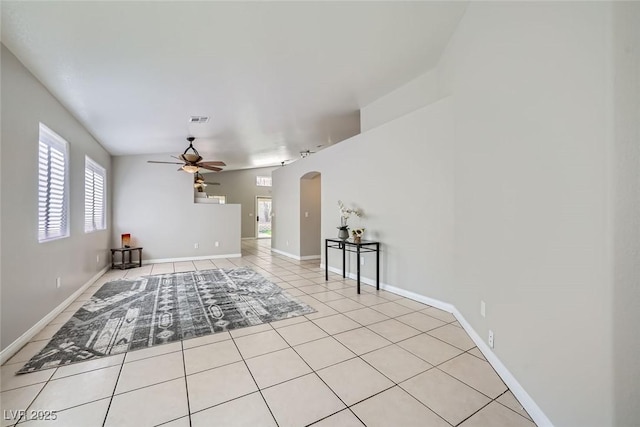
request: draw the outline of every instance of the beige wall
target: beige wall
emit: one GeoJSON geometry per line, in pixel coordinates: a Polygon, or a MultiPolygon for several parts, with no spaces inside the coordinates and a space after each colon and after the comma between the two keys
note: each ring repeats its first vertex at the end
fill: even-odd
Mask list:
{"type": "Polygon", "coordinates": [[[107,265],[111,223],[111,185],[107,186],[107,230],[86,234],[84,230],[84,171],[86,154],[106,169],[108,182],[112,178],[111,157],[83,127],[2,44],[1,59],[1,103],[2,125],[1,133],[2,147],[1,170],[2,191],[1,196],[1,254],[2,258],[1,281],[1,348],[4,349],[53,310],[107,265]],[[38,220],[37,180],[39,122],[45,124],[68,141],[70,160],[70,237],[42,243],[38,242],[37,228],[38,220]],[[61,288],[56,288],[56,277],[61,277],[61,288]]]}
{"type": "MultiPolygon", "coordinates": [[[[302,217],[300,210],[301,177],[310,172],[321,172],[321,243],[326,238],[336,238],[340,222],[337,202],[341,199],[347,206],[361,209],[364,213],[362,218],[353,217],[348,220],[351,227],[366,227],[365,239],[382,241],[381,266],[381,281],[411,291],[448,301],[450,296],[453,233],[452,224],[453,211],[452,188],[452,136],[451,103],[446,100],[423,108],[274,171],[274,191],[275,233],[271,243],[274,249],[298,257],[302,255],[300,233],[302,217]],[[361,159],[359,165],[353,159],[361,159]]],[[[375,278],[375,256],[366,254],[362,273],[364,277],[375,278]]],[[[330,254],[330,266],[341,269],[341,260],[337,251],[330,254]]],[[[354,255],[347,259],[349,272],[356,272],[354,255]]]]}
{"type": "Polygon", "coordinates": [[[606,158],[610,143],[607,93],[610,84],[608,6],[604,3],[550,3],[474,3],[470,4],[439,65],[442,93],[450,93],[454,101],[455,145],[454,152],[455,243],[453,303],[485,341],[490,329],[496,334],[494,351],[555,426],[612,426],[611,288],[608,220],[610,180],[606,158]],[[480,301],[486,301],[486,317],[480,316],[480,301]]]}
{"type": "Polygon", "coordinates": [[[640,334],[637,327],[640,323],[640,205],[640,124],[640,64],[640,2],[616,2],[613,6],[613,17],[614,81],[613,102],[615,107],[614,124],[614,145],[611,158],[615,187],[612,197],[614,205],[613,264],[614,291],[613,306],[613,351],[615,416],[614,426],[632,426],[640,421],[640,364],[637,359],[640,352],[640,334]]]}
{"type": "Polygon", "coordinates": [[[247,238],[256,237],[256,199],[258,196],[265,197],[271,197],[272,193],[272,187],[260,187],[256,186],[256,176],[271,176],[272,171],[277,168],[272,167],[266,168],[258,168],[228,171],[216,173],[207,173],[203,174],[205,181],[218,182],[222,185],[216,186],[211,185],[204,188],[208,195],[225,195],[227,204],[237,204],[241,205],[242,217],[242,237],[247,238]]]}
{"type": "Polygon", "coordinates": [[[121,233],[130,233],[135,244],[143,247],[143,260],[157,260],[206,257],[218,257],[228,255],[239,255],[241,251],[240,230],[240,205],[234,204],[223,205],[194,203],[193,182],[193,175],[177,170],[170,165],[150,164],[146,160],[164,160],[168,157],[164,155],[143,155],[139,156],[118,156],[113,158],[113,187],[118,190],[114,191],[113,216],[114,220],[113,235],[114,244],[119,245],[121,233]]]}
{"type": "Polygon", "coordinates": [[[320,257],[322,245],[321,236],[321,174],[312,172],[307,174],[300,179],[300,257],[320,257]]]}
{"type": "MultiPolygon", "coordinates": [[[[454,305],[484,341],[490,328],[495,334],[494,357],[517,379],[519,390],[540,425],[577,426],[631,426],[638,420],[639,344],[637,329],[640,301],[638,264],[639,218],[638,88],[637,5],[602,3],[517,3],[471,3],[436,70],[439,96],[447,98],[420,109],[411,91],[399,89],[375,105],[375,122],[383,124],[274,173],[277,224],[276,249],[286,241],[295,249],[299,237],[299,218],[288,214],[297,207],[298,178],[307,171],[322,171],[322,236],[335,236],[338,199],[364,209],[368,237],[383,241],[382,282],[454,305]],[[480,316],[480,301],[486,301],[486,317],[480,316]],[[355,156],[363,160],[360,168],[352,168],[355,156]],[[395,117],[404,108],[414,111],[395,117]]],[[[364,274],[372,278],[371,264],[366,264],[364,274]]],[[[433,102],[429,94],[423,103],[433,102]]]]}

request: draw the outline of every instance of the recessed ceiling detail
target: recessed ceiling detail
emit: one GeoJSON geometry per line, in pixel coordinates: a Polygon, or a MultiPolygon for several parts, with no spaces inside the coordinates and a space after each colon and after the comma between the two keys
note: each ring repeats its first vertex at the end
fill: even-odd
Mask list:
{"type": "Polygon", "coordinates": [[[309,147],[342,141],[360,133],[360,109],[434,67],[466,8],[466,2],[323,2],[191,2],[27,1],[2,1],[1,39],[3,43],[89,131],[112,155],[168,154],[179,152],[185,133],[198,137],[198,148],[204,158],[223,158],[231,169],[281,164],[281,160],[294,158],[309,147]],[[203,113],[212,120],[184,122],[195,113],[203,113]]]}

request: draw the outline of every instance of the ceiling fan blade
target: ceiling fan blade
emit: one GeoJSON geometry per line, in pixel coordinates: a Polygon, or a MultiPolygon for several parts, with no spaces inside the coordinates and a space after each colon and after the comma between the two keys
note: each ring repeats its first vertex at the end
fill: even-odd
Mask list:
{"type": "Polygon", "coordinates": [[[220,161],[203,161],[199,163],[201,164],[211,166],[226,166],[226,164],[224,162],[220,161]]]}
{"type": "Polygon", "coordinates": [[[212,185],[222,185],[218,182],[203,182],[203,184],[212,185]]]}
{"type": "Polygon", "coordinates": [[[222,170],[223,169],[214,166],[210,166],[204,165],[200,163],[198,163],[197,166],[201,168],[217,172],[222,170]]]}
{"type": "Polygon", "coordinates": [[[183,160],[178,157],[172,155],[169,157],[179,160],[183,160]]]}
{"type": "Polygon", "coordinates": [[[148,161],[146,162],[151,163],[168,164],[184,164],[181,162],[172,162],[156,161],[148,161]]]}

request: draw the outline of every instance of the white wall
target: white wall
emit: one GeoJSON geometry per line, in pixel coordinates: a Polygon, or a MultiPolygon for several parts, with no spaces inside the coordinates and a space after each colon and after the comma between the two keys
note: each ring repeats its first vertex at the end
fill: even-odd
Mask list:
{"type": "MultiPolygon", "coordinates": [[[[365,239],[382,241],[381,264],[381,282],[447,301],[450,295],[453,232],[452,225],[453,210],[452,187],[452,138],[451,103],[445,100],[423,108],[279,169],[273,172],[274,192],[275,231],[272,248],[300,257],[300,178],[308,172],[321,172],[322,246],[325,238],[336,237],[340,223],[337,201],[342,200],[347,206],[363,209],[363,218],[350,218],[349,225],[366,227],[365,239]]],[[[375,278],[375,259],[373,255],[367,255],[362,273],[364,277],[375,278]]],[[[342,268],[338,251],[330,253],[330,266],[342,268]]],[[[356,266],[351,258],[348,271],[355,272],[356,266]]]]}
{"type": "Polygon", "coordinates": [[[612,191],[607,160],[609,140],[608,128],[609,52],[608,4],[600,3],[482,3],[470,4],[439,65],[443,93],[450,93],[454,99],[455,147],[455,241],[453,302],[481,337],[487,337],[489,328],[495,332],[495,353],[555,425],[562,426],[612,426],[611,287],[609,256],[608,194],[612,191]],[[479,308],[481,299],[487,303],[486,319],[480,316],[479,308]]]}
{"type": "Polygon", "coordinates": [[[421,75],[393,91],[387,94],[373,102],[363,107],[360,112],[361,128],[361,132],[365,132],[378,126],[409,113],[436,101],[439,97],[437,72],[434,69],[421,75]]]}
{"type": "Polygon", "coordinates": [[[613,333],[615,426],[628,426],[637,424],[640,419],[640,364],[637,359],[640,352],[640,334],[637,327],[640,323],[640,265],[639,261],[640,247],[640,35],[640,2],[616,2],[613,6],[613,48],[615,69],[614,104],[615,108],[614,127],[615,141],[611,158],[614,175],[615,189],[612,195],[614,207],[614,233],[613,237],[614,265],[613,333]]]}
{"type": "Polygon", "coordinates": [[[227,255],[239,255],[241,250],[240,225],[240,205],[236,204],[219,205],[215,204],[194,204],[193,175],[177,170],[172,165],[150,164],[146,160],[164,160],[168,156],[158,155],[141,155],[113,157],[113,181],[114,193],[113,212],[114,224],[112,237],[115,246],[119,246],[121,233],[130,233],[134,244],[143,247],[143,260],[157,260],[202,257],[213,257],[227,255]],[[215,241],[219,242],[219,246],[215,246],[215,241]],[[197,242],[200,248],[194,247],[197,242]]]}
{"type": "Polygon", "coordinates": [[[218,182],[222,185],[216,186],[206,186],[205,191],[211,195],[226,195],[226,204],[237,204],[241,205],[242,217],[242,237],[247,238],[256,237],[256,197],[260,196],[271,197],[272,193],[271,187],[260,187],[256,186],[256,176],[271,176],[272,171],[277,168],[271,167],[258,168],[228,171],[216,173],[207,173],[203,174],[206,182],[218,182]]]}
{"type": "Polygon", "coordinates": [[[84,230],[84,171],[86,154],[106,168],[108,181],[112,174],[110,156],[82,126],[2,44],[1,59],[1,80],[2,147],[1,170],[2,191],[1,196],[1,247],[2,265],[1,348],[5,348],[38,322],[101,270],[107,263],[111,223],[110,209],[112,204],[109,184],[107,198],[107,230],[86,234],[84,230]],[[38,217],[37,184],[39,121],[45,124],[68,141],[70,160],[70,237],[39,244],[37,231],[38,217]],[[61,278],[61,286],[58,290],[55,285],[57,276],[61,278]]]}

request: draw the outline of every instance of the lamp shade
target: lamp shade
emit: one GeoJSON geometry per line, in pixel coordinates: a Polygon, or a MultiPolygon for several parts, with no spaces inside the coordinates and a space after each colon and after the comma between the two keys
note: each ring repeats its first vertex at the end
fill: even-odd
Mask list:
{"type": "Polygon", "coordinates": [[[181,167],[185,172],[192,173],[192,174],[198,172],[198,166],[192,165],[185,165],[181,167]]]}

